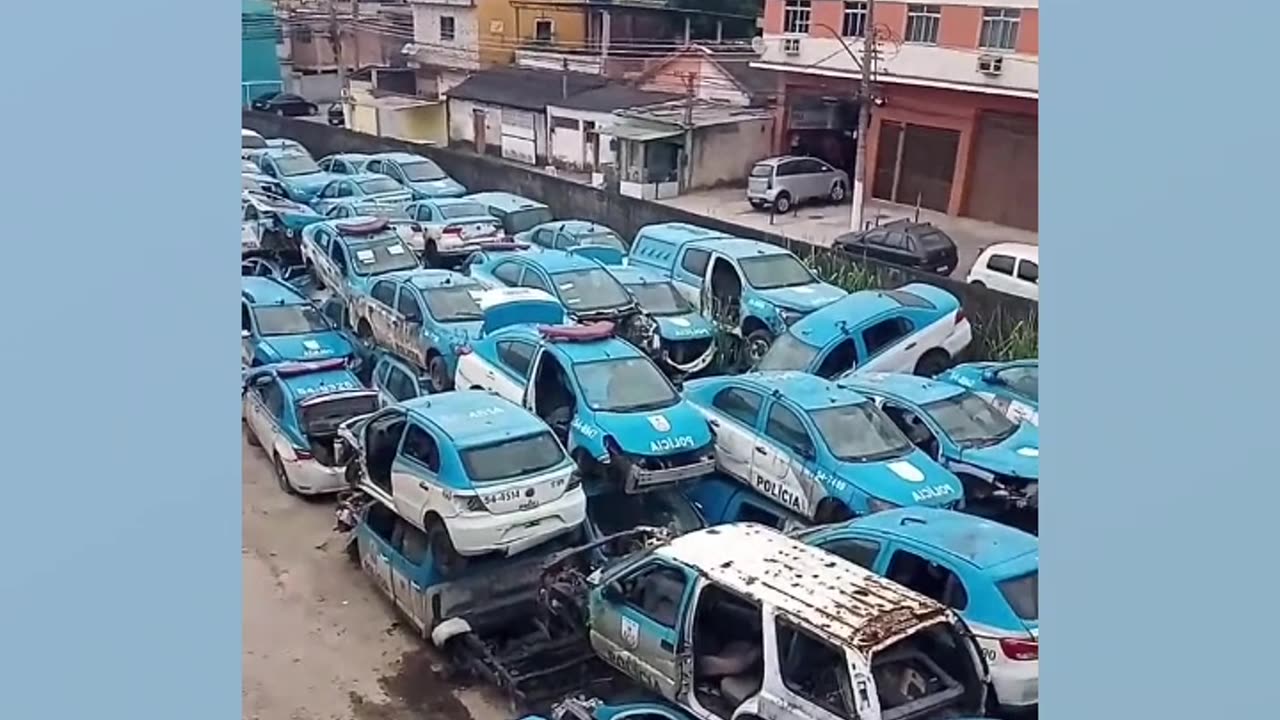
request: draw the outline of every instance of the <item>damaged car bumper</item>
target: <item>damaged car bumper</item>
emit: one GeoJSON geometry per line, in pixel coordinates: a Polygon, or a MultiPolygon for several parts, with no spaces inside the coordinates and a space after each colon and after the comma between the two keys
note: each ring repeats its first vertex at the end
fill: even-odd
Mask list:
{"type": "Polygon", "coordinates": [[[284,468],[294,489],[301,494],[312,495],[335,493],[349,488],[344,475],[344,468],[327,466],[313,459],[283,461],[284,468]]]}
{"type": "Polygon", "coordinates": [[[472,556],[498,552],[515,555],[577,528],[586,520],[586,496],[580,488],[574,488],[554,501],[527,510],[497,514],[485,512],[459,514],[445,520],[451,540],[459,554],[472,556]]]}
{"type": "Polygon", "coordinates": [[[716,467],[715,447],[711,446],[694,452],[665,457],[626,455],[628,456],[611,456],[608,461],[620,471],[624,491],[628,493],[638,493],[684,481],[703,477],[714,472],[716,467]]]}

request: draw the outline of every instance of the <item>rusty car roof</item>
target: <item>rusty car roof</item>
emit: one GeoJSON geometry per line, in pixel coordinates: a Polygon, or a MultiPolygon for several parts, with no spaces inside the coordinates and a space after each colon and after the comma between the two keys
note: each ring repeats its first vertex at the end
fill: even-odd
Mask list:
{"type": "Polygon", "coordinates": [[[754,523],[734,523],[696,531],[677,537],[654,553],[693,568],[710,580],[734,592],[772,606],[797,624],[839,645],[850,646],[865,654],[877,650],[925,625],[950,618],[945,606],[836,556],[754,523]]]}

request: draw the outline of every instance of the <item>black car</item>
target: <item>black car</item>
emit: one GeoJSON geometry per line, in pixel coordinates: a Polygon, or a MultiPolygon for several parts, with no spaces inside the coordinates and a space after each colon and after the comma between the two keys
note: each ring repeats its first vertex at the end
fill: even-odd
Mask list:
{"type": "Polygon", "coordinates": [[[318,106],[302,97],[294,94],[277,92],[273,91],[262,95],[254,99],[251,104],[252,108],[260,111],[276,113],[286,117],[313,116],[318,113],[318,106]]]}
{"type": "Polygon", "coordinates": [[[954,241],[941,230],[927,222],[916,222],[903,218],[859,232],[850,233],[837,237],[833,243],[835,247],[857,257],[865,257],[948,277],[958,264],[958,252],[954,241]]]}
{"type": "Polygon", "coordinates": [[[345,126],[345,116],[343,106],[339,103],[333,103],[327,110],[327,121],[330,126],[340,127],[345,126]]]}

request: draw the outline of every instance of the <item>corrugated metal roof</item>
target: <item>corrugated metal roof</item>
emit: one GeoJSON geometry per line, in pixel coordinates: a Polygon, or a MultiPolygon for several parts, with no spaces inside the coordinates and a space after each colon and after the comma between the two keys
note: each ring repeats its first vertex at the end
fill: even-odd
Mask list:
{"type": "Polygon", "coordinates": [[[546,106],[566,99],[577,94],[604,85],[606,81],[603,77],[583,73],[546,71],[521,68],[494,68],[477,72],[461,83],[448,90],[446,94],[449,99],[467,100],[534,111],[544,111],[546,106]]]}

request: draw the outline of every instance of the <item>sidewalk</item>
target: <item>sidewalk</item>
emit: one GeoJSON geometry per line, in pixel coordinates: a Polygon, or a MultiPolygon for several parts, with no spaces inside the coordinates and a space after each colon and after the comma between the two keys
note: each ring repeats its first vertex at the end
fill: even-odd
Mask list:
{"type": "MultiPolygon", "coordinates": [[[[820,246],[830,246],[834,238],[849,231],[851,205],[810,204],[799,207],[786,216],[775,216],[771,226],[769,211],[755,211],[747,202],[742,188],[725,188],[693,193],[660,202],[692,212],[739,224],[763,229],[820,246]]],[[[951,276],[963,279],[983,247],[999,242],[1018,242],[1038,245],[1038,233],[967,218],[959,218],[928,210],[920,210],[920,220],[932,223],[953,238],[959,252],[959,265],[951,276]]],[[[899,218],[915,216],[915,207],[869,199],[866,206],[867,220],[874,220],[878,214],[881,223],[899,218]]]]}

